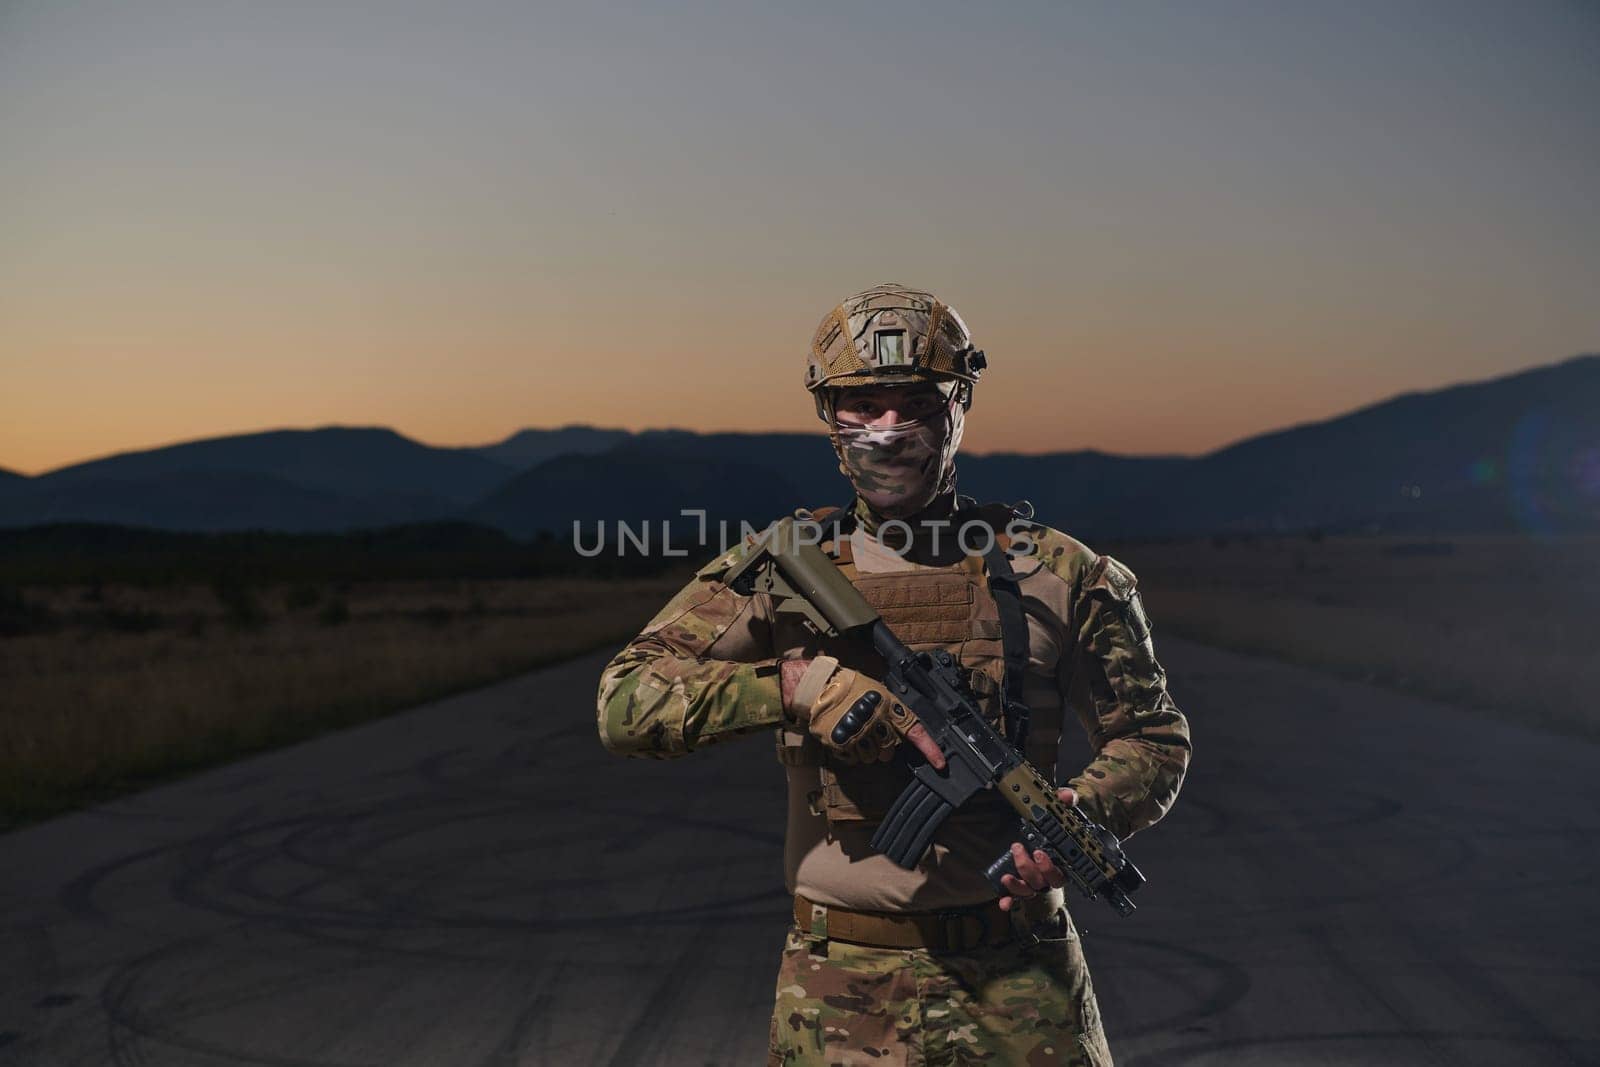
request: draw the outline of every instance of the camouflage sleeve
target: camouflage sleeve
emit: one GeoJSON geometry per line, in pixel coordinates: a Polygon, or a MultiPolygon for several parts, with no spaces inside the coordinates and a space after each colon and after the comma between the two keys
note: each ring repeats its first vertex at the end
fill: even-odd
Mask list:
{"type": "Polygon", "coordinates": [[[1070,659],[1063,655],[1063,667],[1070,672],[1069,702],[1078,708],[1097,754],[1085,770],[1067,783],[1078,792],[1085,812],[1123,838],[1153,824],[1169,810],[1181,786],[1191,753],[1188,722],[1167,692],[1165,672],[1155,657],[1149,622],[1136,589],[1135,574],[1110,556],[1098,556],[1084,573],[1074,612],[1076,646],[1070,659]]]}
{"type": "Polygon", "coordinates": [[[598,728],[602,744],[614,754],[650,758],[671,758],[728,738],[775,726],[780,720],[780,686],[764,595],[743,597],[721,583],[721,577],[743,553],[742,545],[707,565],[608,663],[601,675],[597,704],[598,728]]]}

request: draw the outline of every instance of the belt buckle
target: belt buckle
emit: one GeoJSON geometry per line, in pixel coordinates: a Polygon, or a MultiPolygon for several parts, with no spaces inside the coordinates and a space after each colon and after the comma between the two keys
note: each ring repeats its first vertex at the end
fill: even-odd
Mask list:
{"type": "Polygon", "coordinates": [[[1012,935],[1025,949],[1038,945],[1042,940],[1038,930],[1050,921],[1050,917],[1035,922],[1028,914],[1029,910],[1025,903],[1014,899],[1012,908],[1007,912],[1010,922],[1012,935]]]}
{"type": "Polygon", "coordinates": [[[1018,930],[1026,946],[1030,947],[1040,944],[1044,939],[1039,932],[1043,930],[1054,939],[1064,937],[1067,923],[1067,912],[1064,906],[1058,908],[1046,917],[1033,922],[1028,922],[1018,930]]]}

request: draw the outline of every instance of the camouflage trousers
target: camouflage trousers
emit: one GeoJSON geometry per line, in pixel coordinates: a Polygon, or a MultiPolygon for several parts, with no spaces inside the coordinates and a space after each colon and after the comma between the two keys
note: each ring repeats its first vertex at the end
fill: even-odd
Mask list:
{"type": "Polygon", "coordinates": [[[872,1064],[878,1067],[954,1067],[967,1064],[1108,1066],[1112,1063],[1078,934],[1063,910],[1060,921],[1034,946],[1015,940],[958,953],[872,947],[821,938],[792,925],[787,938],[779,972],[770,1036],[769,1066],[826,1067],[872,1064]]]}

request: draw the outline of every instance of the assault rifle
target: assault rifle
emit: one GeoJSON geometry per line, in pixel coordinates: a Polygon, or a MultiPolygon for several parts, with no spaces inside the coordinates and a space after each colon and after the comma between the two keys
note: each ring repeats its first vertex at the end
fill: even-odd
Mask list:
{"type": "MultiPolygon", "coordinates": [[[[939,826],[949,814],[985,789],[995,789],[1021,818],[1020,842],[1030,851],[1041,850],[1087,898],[1102,896],[1124,917],[1136,909],[1129,896],[1146,881],[1126,856],[1116,835],[1061,801],[1054,786],[987,721],[972,694],[963,670],[947,651],[914,652],[905,646],[815,542],[803,539],[793,517],[772,526],[760,543],[723,578],[726,584],[744,596],[763,591],[773,597],[776,611],[800,614],[823,636],[867,636],[886,664],[885,688],[912,710],[944,755],[947,766],[937,771],[910,745],[899,745],[897,756],[910,764],[913,779],[892,806],[871,840],[871,846],[905,869],[915,868],[939,826]]],[[[849,709],[831,735],[835,743],[844,744],[870,720],[879,694],[870,692],[849,709]]],[[[999,894],[1009,895],[1001,877],[1017,873],[1009,847],[984,873],[999,894]]]]}

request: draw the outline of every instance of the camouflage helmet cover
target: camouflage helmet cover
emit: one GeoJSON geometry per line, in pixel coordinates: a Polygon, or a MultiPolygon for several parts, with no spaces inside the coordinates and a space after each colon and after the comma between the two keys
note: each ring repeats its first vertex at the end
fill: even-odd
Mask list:
{"type": "Polygon", "coordinates": [[[805,377],[806,388],[816,397],[819,415],[823,415],[823,388],[869,385],[895,385],[921,381],[953,381],[961,384],[963,407],[970,406],[970,388],[987,365],[983,352],[973,346],[970,332],[957,312],[927,292],[888,282],[849,296],[822,319],[811,342],[805,377]]]}

